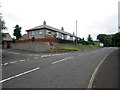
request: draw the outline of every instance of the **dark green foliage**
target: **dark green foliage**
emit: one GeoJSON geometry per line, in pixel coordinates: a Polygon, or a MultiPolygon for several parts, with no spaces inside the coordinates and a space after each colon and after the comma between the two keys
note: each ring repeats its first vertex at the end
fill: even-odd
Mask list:
{"type": "MultiPolygon", "coordinates": [[[[77,40],[78,45],[79,44],[86,45],[95,45],[94,42],[89,42],[84,40],[84,39],[81,39],[77,40]]],[[[77,39],[73,40],[75,41],[69,40],[58,39],[59,41],[59,43],[64,43],[75,44],[76,40],[77,39]]]]}
{"type": "Polygon", "coordinates": [[[59,43],[65,43],[74,44],[74,41],[70,40],[58,39],[59,41],[59,43]]]}
{"type": "Polygon", "coordinates": [[[89,42],[93,42],[91,35],[89,33],[87,40],[89,42]]]}
{"type": "Polygon", "coordinates": [[[115,46],[120,47],[120,32],[118,33],[116,33],[113,37],[113,41],[115,46]]]}
{"type": "Polygon", "coordinates": [[[106,34],[99,34],[97,37],[98,40],[102,43],[104,43],[104,40],[106,36],[106,34]]]}
{"type": "Polygon", "coordinates": [[[17,39],[21,38],[21,28],[23,28],[18,26],[20,25],[16,25],[14,28],[14,31],[13,35],[16,36],[16,40],[17,39]]]}
{"type": "Polygon", "coordinates": [[[104,44],[105,47],[109,47],[113,46],[111,47],[115,46],[119,47],[120,45],[120,33],[118,33],[109,35],[103,34],[99,34],[97,37],[97,38],[100,42],[104,44]]]}
{"type": "Polygon", "coordinates": [[[5,21],[1,19],[3,18],[0,17],[0,30],[8,29],[7,28],[5,25],[5,21]]]}
{"type": "MultiPolygon", "coordinates": [[[[4,20],[2,20],[2,17],[0,17],[0,36],[1,36],[1,33],[2,33],[2,38],[7,36],[4,33],[3,34],[1,30],[4,30],[8,28],[5,26],[5,21],[4,20]]],[[[1,37],[0,38],[1,38],[1,37]]]]}
{"type": "Polygon", "coordinates": [[[14,38],[12,38],[12,42],[15,43],[16,41],[16,39],[14,38]]]}

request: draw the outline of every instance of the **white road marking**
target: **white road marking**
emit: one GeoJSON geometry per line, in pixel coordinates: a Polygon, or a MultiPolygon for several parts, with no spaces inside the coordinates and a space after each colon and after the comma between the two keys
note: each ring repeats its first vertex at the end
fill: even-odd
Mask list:
{"type": "Polygon", "coordinates": [[[112,51],[106,55],[98,65],[94,71],[91,77],[88,85],[88,89],[87,90],[89,90],[91,87],[92,89],[94,79],[97,72],[100,66],[104,61],[113,51],[112,51]]]}
{"type": "Polygon", "coordinates": [[[8,52],[10,53],[19,55],[21,53],[12,52],[8,52]]]}
{"type": "Polygon", "coordinates": [[[51,56],[53,55],[49,55],[47,56],[51,56]]]}
{"type": "Polygon", "coordinates": [[[80,54],[79,56],[87,55],[89,53],[84,53],[86,54],[80,54]]]}
{"type": "Polygon", "coordinates": [[[54,56],[55,56],[55,54],[51,55],[54,56]]]}
{"type": "Polygon", "coordinates": [[[27,61],[25,60],[18,60],[21,62],[27,61]]]}
{"type": "Polygon", "coordinates": [[[52,64],[53,64],[63,61],[73,58],[73,56],[71,57],[65,58],[58,61],[52,62],[52,64]]]}
{"type": "Polygon", "coordinates": [[[16,61],[11,61],[13,62],[9,62],[12,64],[18,62],[16,61]]]}
{"type": "Polygon", "coordinates": [[[3,83],[4,82],[15,78],[26,74],[37,70],[41,68],[39,67],[32,69],[27,71],[13,76],[0,81],[0,83],[3,83]]]}
{"type": "Polygon", "coordinates": [[[38,57],[33,58],[36,59],[38,59],[38,57]]]}
{"type": "Polygon", "coordinates": [[[44,55],[40,56],[43,57],[44,57],[44,55]]]}
{"type": "Polygon", "coordinates": [[[9,63],[3,63],[5,64],[1,64],[3,65],[7,65],[9,63]]]}

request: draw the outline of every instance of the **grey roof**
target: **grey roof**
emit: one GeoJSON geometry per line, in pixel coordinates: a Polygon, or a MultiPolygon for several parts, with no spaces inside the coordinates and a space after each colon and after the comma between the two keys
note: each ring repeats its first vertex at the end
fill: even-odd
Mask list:
{"type": "Polygon", "coordinates": [[[9,33],[3,33],[7,36],[3,37],[3,40],[8,41],[12,41],[12,39],[9,33]]]}
{"type": "Polygon", "coordinates": [[[59,32],[66,35],[74,36],[74,37],[76,36],[72,34],[62,30],[52,27],[48,25],[39,25],[41,26],[37,26],[28,30],[25,31],[32,31],[42,29],[47,29],[57,32],[59,32]]]}

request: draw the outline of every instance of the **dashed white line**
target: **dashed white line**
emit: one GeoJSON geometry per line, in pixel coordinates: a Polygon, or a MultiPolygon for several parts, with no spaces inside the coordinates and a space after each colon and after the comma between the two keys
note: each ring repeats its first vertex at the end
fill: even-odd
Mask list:
{"type": "Polygon", "coordinates": [[[18,60],[21,62],[27,61],[25,60],[18,60]]]}
{"type": "Polygon", "coordinates": [[[79,56],[87,55],[89,53],[84,53],[86,54],[80,54],[79,56]]]}
{"type": "Polygon", "coordinates": [[[52,62],[52,64],[53,64],[63,61],[73,58],[73,56],[71,57],[65,58],[58,61],[52,62]]]}
{"type": "Polygon", "coordinates": [[[7,65],[9,63],[3,63],[5,64],[1,64],[3,65],[7,65]]]}
{"type": "Polygon", "coordinates": [[[13,62],[9,62],[12,64],[18,62],[16,61],[11,61],[13,62]]]}
{"type": "Polygon", "coordinates": [[[38,59],[38,57],[33,58],[36,59],[38,59]]]}
{"type": "Polygon", "coordinates": [[[27,71],[13,76],[0,81],[0,83],[3,83],[4,82],[15,78],[26,74],[37,70],[41,68],[39,67],[32,69],[27,71]]]}

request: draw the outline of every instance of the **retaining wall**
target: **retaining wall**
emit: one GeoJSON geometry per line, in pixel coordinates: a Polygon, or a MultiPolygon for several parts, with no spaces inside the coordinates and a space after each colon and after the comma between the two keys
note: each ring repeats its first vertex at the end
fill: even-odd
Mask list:
{"type": "Polygon", "coordinates": [[[24,43],[12,43],[11,45],[11,49],[22,50],[30,51],[39,52],[48,52],[53,51],[56,46],[60,46],[69,45],[74,45],[72,44],[64,44],[56,43],[52,43],[53,48],[51,51],[50,46],[51,43],[49,42],[26,42],[24,43]]]}

